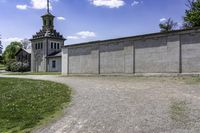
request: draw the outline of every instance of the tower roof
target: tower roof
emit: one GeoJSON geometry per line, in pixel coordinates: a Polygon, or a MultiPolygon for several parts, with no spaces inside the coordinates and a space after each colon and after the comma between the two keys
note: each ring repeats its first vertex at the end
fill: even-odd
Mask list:
{"type": "Polygon", "coordinates": [[[43,21],[43,25],[41,30],[34,35],[33,36],[31,40],[41,39],[44,38],[48,38],[46,37],[51,38],[65,40],[65,38],[58,32],[54,29],[54,17],[56,17],[51,14],[49,9],[50,5],[49,0],[47,0],[47,13],[42,16],[43,21]],[[48,32],[48,36],[47,34],[48,32]]]}

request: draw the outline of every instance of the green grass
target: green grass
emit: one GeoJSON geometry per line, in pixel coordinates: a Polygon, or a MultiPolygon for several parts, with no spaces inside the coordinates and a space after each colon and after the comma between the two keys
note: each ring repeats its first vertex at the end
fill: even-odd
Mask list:
{"type": "Polygon", "coordinates": [[[62,84],[47,81],[31,80],[24,79],[4,78],[0,78],[0,132],[6,132],[10,133],[19,132],[27,132],[31,131],[35,127],[45,123],[53,117],[62,110],[62,108],[66,106],[70,101],[70,97],[71,91],[68,87],[62,84]]]}
{"type": "Polygon", "coordinates": [[[6,73],[6,75],[61,75],[61,72],[26,72],[20,73],[22,72],[18,72],[14,73],[6,73]]]}
{"type": "Polygon", "coordinates": [[[2,64],[0,64],[0,70],[5,70],[6,68],[6,66],[2,64]]]}

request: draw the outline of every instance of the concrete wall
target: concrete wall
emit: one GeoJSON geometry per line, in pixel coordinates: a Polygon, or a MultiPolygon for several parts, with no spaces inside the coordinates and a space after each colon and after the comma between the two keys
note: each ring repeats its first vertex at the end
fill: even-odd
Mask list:
{"type": "Polygon", "coordinates": [[[189,30],[183,30],[165,33],[158,33],[146,35],[116,39],[104,41],[100,41],[67,46],[62,49],[63,54],[62,57],[62,73],[65,74],[123,74],[146,73],[193,73],[200,73],[200,29],[191,29],[189,30]]]}

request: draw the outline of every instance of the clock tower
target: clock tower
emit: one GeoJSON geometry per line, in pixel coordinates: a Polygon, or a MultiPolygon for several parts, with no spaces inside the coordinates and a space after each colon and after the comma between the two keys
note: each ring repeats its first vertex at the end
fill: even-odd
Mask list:
{"type": "Polygon", "coordinates": [[[42,72],[57,71],[61,71],[61,49],[63,45],[64,47],[64,42],[66,39],[58,32],[54,29],[54,20],[55,16],[54,16],[50,13],[49,6],[50,5],[49,0],[47,0],[47,13],[42,16],[42,20],[43,24],[42,29],[38,32],[30,39],[32,48],[31,63],[31,71],[34,72],[42,72]],[[53,61],[53,65],[52,63],[53,61]],[[57,69],[56,67],[57,65],[57,69]]]}

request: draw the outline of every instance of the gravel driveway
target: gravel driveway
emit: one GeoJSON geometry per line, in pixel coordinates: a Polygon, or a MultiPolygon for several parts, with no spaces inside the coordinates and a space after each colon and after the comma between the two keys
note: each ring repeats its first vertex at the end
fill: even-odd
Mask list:
{"type": "Polygon", "coordinates": [[[16,76],[35,79],[44,79],[64,83],[72,87],[74,91],[72,103],[65,111],[64,117],[50,124],[35,131],[39,133],[200,133],[200,84],[185,83],[185,81],[175,78],[160,78],[140,77],[136,78],[132,77],[71,77],[49,76],[16,76]]]}

